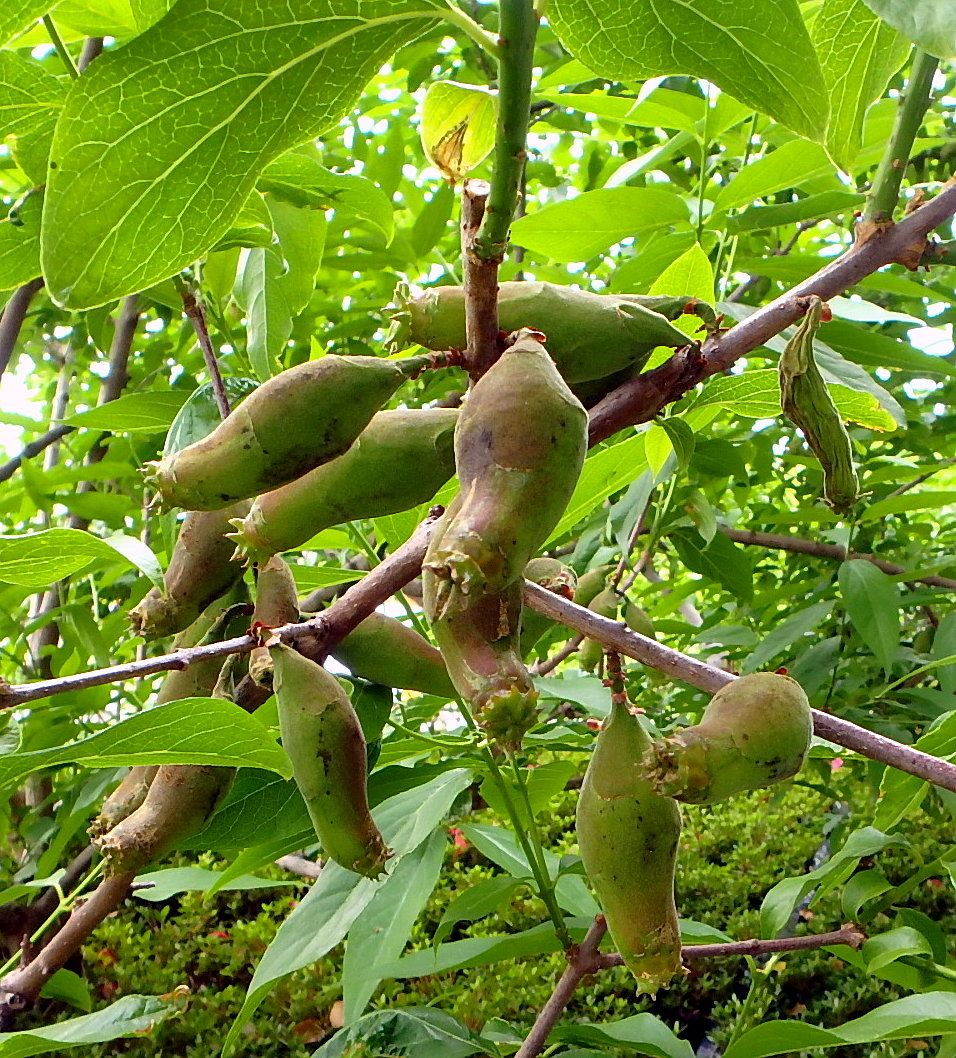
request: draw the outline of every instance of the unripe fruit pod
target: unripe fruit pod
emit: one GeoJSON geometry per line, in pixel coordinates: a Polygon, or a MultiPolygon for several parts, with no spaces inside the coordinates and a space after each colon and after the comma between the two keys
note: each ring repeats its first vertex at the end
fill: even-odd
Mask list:
{"type": "Polygon", "coordinates": [[[229,789],[235,774],[235,768],[191,765],[164,765],[158,769],[143,803],[133,812],[95,842],[107,861],[109,874],[134,873],[162,858],[179,843],[199,831],[211,817],[229,789]]]}
{"type": "Polygon", "coordinates": [[[674,895],[674,882],[681,823],[678,805],[671,797],[661,796],[642,775],[642,762],[651,749],[650,739],[624,704],[616,701],[598,736],[578,800],[576,822],[579,849],[586,872],[606,918],[610,935],[637,983],[639,993],[655,993],[681,971],[680,934],[674,895]]]}
{"type": "Polygon", "coordinates": [[[404,382],[433,361],[428,356],[392,361],[370,357],[329,356],[290,368],[268,380],[241,403],[210,435],[150,466],[146,482],[157,489],[166,507],[178,506],[191,510],[216,510],[280,487],[345,452],[379,409],[404,382]]]}
{"type": "MultiPolygon", "coordinates": [[[[613,590],[606,588],[596,594],[588,605],[588,609],[599,615],[613,620],[617,619],[621,599],[613,590]]],[[[597,669],[603,655],[603,646],[598,640],[588,637],[582,641],[577,653],[578,661],[582,669],[591,672],[597,669]]]]}
{"type": "Polygon", "coordinates": [[[432,537],[423,566],[435,575],[435,617],[462,611],[483,594],[498,592],[519,579],[525,567],[558,523],[578,480],[587,447],[587,413],[566,386],[535,332],[520,332],[515,342],[475,385],[460,415],[455,435],[456,466],[462,487],[432,537]]]}
{"type": "MultiPolygon", "coordinates": [[[[539,282],[504,282],[499,285],[498,301],[499,327],[508,333],[528,327],[548,334],[548,349],[563,378],[571,385],[601,378],[626,368],[641,368],[656,346],[680,347],[690,344],[691,339],[669,322],[689,311],[712,323],[714,311],[691,296],[661,297],[624,294],[596,294],[571,287],[539,282]]],[[[429,289],[414,296],[401,289],[395,293],[398,306],[388,340],[396,351],[413,343],[436,350],[466,347],[464,288],[447,286],[429,289]]]]}
{"type": "Polygon", "coordinates": [[[373,683],[430,694],[448,699],[456,694],[441,654],[417,632],[394,618],[378,613],[372,613],[331,650],[332,656],[356,675],[373,683]]]}
{"type": "MultiPolygon", "coordinates": [[[[524,578],[564,598],[571,600],[575,598],[577,579],[574,570],[554,558],[540,557],[531,560],[526,566],[523,573],[524,578]]],[[[556,622],[527,607],[523,607],[521,619],[521,656],[526,657],[546,632],[555,627],[556,622]]]]}
{"type": "Polygon", "coordinates": [[[158,770],[158,766],[134,766],[127,773],[118,786],[105,800],[98,814],[89,827],[88,832],[91,838],[95,839],[106,833],[139,808],[145,800],[152,782],[158,770]]]}
{"type": "Polygon", "coordinates": [[[242,577],[242,568],[231,560],[234,547],[226,536],[230,526],[230,519],[245,516],[250,506],[246,501],[222,511],[189,513],[183,522],[164,579],[164,589],[153,588],[129,614],[134,632],[148,639],[154,639],[180,632],[194,622],[208,605],[221,596],[242,577]]]}
{"type": "Polygon", "coordinates": [[[470,704],[476,721],[490,738],[509,748],[518,747],[524,734],[536,721],[537,693],[520,653],[520,631],[522,604],[522,585],[519,580],[500,593],[487,593],[472,603],[467,610],[435,617],[437,578],[427,569],[423,571],[424,605],[450,677],[459,695],[470,704]]]}
{"type": "Polygon", "coordinates": [[[333,675],[289,646],[274,638],[269,645],[275,669],[274,680],[282,742],[291,760],[295,780],[305,802],[325,855],[346,869],[370,877],[379,876],[390,853],[369,811],[367,791],[367,761],[366,746],[360,723],[346,692],[333,675]]]}
{"type": "Polygon", "coordinates": [[[429,501],[454,473],[454,431],[458,416],[457,409],[428,409],[379,412],[345,453],[283,487],[258,497],[246,518],[235,523],[236,531],[231,535],[240,556],[255,559],[297,548],[323,529],[352,520],[377,517],[402,511],[429,501]]]}
{"type": "Polygon", "coordinates": [[[655,744],[655,761],[649,773],[660,791],[687,803],[714,804],[737,793],[762,788],[790,778],[801,769],[809,751],[814,723],[808,700],[800,685],[789,676],[775,673],[755,673],[740,677],[722,688],[712,697],[699,724],[655,744]]]}
{"type": "MultiPolygon", "coordinates": [[[[298,601],[295,582],[290,568],[282,558],[275,555],[259,567],[256,580],[256,599],[253,617],[253,628],[269,630],[297,621],[299,617],[298,601]]],[[[253,649],[249,656],[249,676],[259,686],[271,688],[273,680],[273,667],[271,655],[267,647],[260,646],[253,649]]]]}

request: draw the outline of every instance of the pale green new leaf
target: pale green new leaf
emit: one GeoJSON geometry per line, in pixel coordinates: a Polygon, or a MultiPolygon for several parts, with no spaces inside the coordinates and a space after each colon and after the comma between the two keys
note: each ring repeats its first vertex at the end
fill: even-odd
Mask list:
{"type": "Polygon", "coordinates": [[[43,15],[57,8],[56,0],[5,0],[0,15],[0,47],[6,45],[13,37],[29,27],[43,15]]]}
{"type": "Polygon", "coordinates": [[[552,0],[548,7],[548,19],[565,48],[598,74],[611,79],[635,81],[666,74],[685,74],[709,80],[725,91],[807,137],[822,139],[827,115],[826,92],[819,66],[796,0],[608,0],[596,6],[591,0],[552,0]]]}
{"type": "Polygon", "coordinates": [[[828,153],[845,172],[852,172],[854,161],[862,146],[863,123],[867,107],[882,95],[889,80],[905,61],[910,51],[910,44],[888,24],[875,16],[862,0],[825,0],[811,27],[811,34],[817,51],[830,99],[830,113],[825,140],[828,153]]]}
{"type": "Polygon", "coordinates": [[[714,206],[716,220],[720,217],[716,212],[751,204],[757,199],[765,197],[783,189],[798,187],[805,182],[833,172],[833,164],[819,144],[798,139],[789,142],[759,159],[751,162],[725,185],[718,194],[714,206]]]}
{"type": "Polygon", "coordinates": [[[896,29],[905,37],[932,55],[947,59],[956,57],[956,6],[948,0],[863,0],[870,9],[896,29]]]}
{"type": "Polygon", "coordinates": [[[85,36],[100,36],[107,35],[119,37],[131,36],[142,32],[165,15],[175,0],[60,0],[57,9],[57,21],[72,28],[85,36]]]}
{"type": "Polygon", "coordinates": [[[492,93],[482,87],[449,81],[435,81],[428,88],[420,110],[420,137],[425,154],[447,179],[457,182],[482,161],[491,151],[494,145],[497,113],[497,99],[492,93]]]}
{"type": "Polygon", "coordinates": [[[190,395],[184,390],[155,390],[126,394],[105,405],[100,405],[72,415],[63,420],[66,424],[82,429],[103,430],[113,432],[136,432],[151,433],[167,431],[190,395]]]}
{"type": "Polygon", "coordinates": [[[283,274],[283,262],[273,248],[257,247],[249,251],[242,273],[240,298],[246,309],[247,354],[257,377],[265,382],[275,373],[277,357],[286,346],[292,331],[292,315],[285,293],[280,284],[283,274]]]}
{"type": "Polygon", "coordinates": [[[57,528],[16,536],[0,537],[0,581],[35,589],[44,588],[58,580],[87,569],[94,563],[122,561],[126,564],[138,566],[141,559],[131,560],[127,553],[110,545],[106,540],[77,529],[57,528]]]}
{"type": "Polygon", "coordinates": [[[38,769],[73,763],[95,768],[141,765],[192,764],[234,767],[258,767],[287,777],[292,773],[288,758],[266,726],[230,701],[216,698],[187,698],[145,710],[83,739],[67,745],[0,756],[0,788],[6,789],[38,769]]]}
{"type": "Polygon", "coordinates": [[[66,95],[67,79],[53,75],[42,63],[14,52],[4,51],[0,53],[0,140],[11,138],[9,142],[19,165],[35,184],[44,182],[49,149],[58,114],[66,95]]]}
{"type": "Polygon", "coordinates": [[[512,226],[513,241],[519,245],[563,263],[588,260],[622,239],[669,225],[689,226],[689,215],[686,203],[673,192],[660,188],[621,187],[590,191],[571,199],[556,203],[518,219],[512,226]]]}
{"type": "Polygon", "coordinates": [[[55,300],[70,308],[90,308],[156,283],[201,257],[224,235],[265,165],[288,149],[329,129],[353,106],[367,80],[398,47],[433,24],[436,7],[427,0],[302,0],[291,19],[288,4],[278,0],[180,0],[174,11],[123,48],[102,56],[70,90],[55,134],[45,210],[42,256],[47,284],[55,300]]]}

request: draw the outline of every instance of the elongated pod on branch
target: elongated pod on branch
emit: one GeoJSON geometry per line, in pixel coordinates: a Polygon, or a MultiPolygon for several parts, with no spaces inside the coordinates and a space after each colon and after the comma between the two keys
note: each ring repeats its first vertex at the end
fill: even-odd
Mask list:
{"type": "Polygon", "coordinates": [[[428,502],[454,473],[454,431],[458,416],[457,409],[434,409],[379,412],[345,453],[283,487],[258,497],[246,518],[234,521],[235,532],[231,534],[240,557],[259,560],[272,554],[297,548],[326,528],[352,520],[384,516],[428,502]]]}
{"type": "Polygon", "coordinates": [[[792,777],[802,768],[810,747],[813,726],[811,710],[805,692],[793,678],[779,673],[755,673],[741,677],[719,690],[712,698],[699,723],[655,743],[649,775],[658,790],[687,803],[713,804],[741,792],[765,787],[792,777]]]}
{"type": "MultiPolygon", "coordinates": [[[[714,310],[691,296],[661,297],[626,294],[596,294],[571,287],[541,282],[504,282],[499,285],[498,303],[499,325],[506,333],[530,327],[548,334],[548,350],[564,379],[571,385],[602,378],[628,368],[642,368],[656,346],[676,348],[690,344],[691,339],[669,322],[684,314],[697,315],[707,323],[714,323],[714,310]]],[[[465,347],[465,300],[462,286],[435,287],[414,295],[405,287],[396,291],[396,309],[388,339],[397,351],[413,343],[435,350],[465,347]]]]}
{"type": "Polygon", "coordinates": [[[560,376],[536,333],[524,330],[474,387],[460,415],[455,434],[456,464],[461,487],[434,534],[425,557],[424,568],[433,576],[430,617],[440,618],[464,610],[485,593],[497,593],[520,578],[524,568],[559,522],[578,479],[587,447],[587,414],[560,376]]]}
{"type": "Polygon", "coordinates": [[[165,507],[178,506],[191,510],[216,510],[278,488],[347,451],[378,410],[404,382],[435,362],[434,357],[426,356],[397,360],[329,355],[279,373],[253,392],[210,435],[150,466],[146,482],[157,489],[165,507]]]}
{"type": "Polygon", "coordinates": [[[189,513],[182,523],[164,579],[164,589],[153,588],[129,614],[134,632],[148,639],[154,639],[180,632],[196,621],[202,611],[241,579],[243,569],[232,560],[233,546],[227,536],[231,519],[245,516],[250,506],[246,501],[221,511],[189,513]]]}
{"type": "Polygon", "coordinates": [[[356,675],[375,684],[420,692],[447,698],[454,696],[455,690],[440,652],[417,632],[396,619],[380,613],[372,613],[332,649],[332,656],[356,675]]]}
{"type": "Polygon", "coordinates": [[[327,856],[345,868],[370,877],[379,876],[390,853],[370,813],[368,804],[366,746],[360,723],[346,692],[332,674],[276,638],[269,643],[274,665],[274,680],[282,742],[292,763],[294,777],[308,809],[318,837],[327,856]]]}
{"type": "Polygon", "coordinates": [[[781,357],[779,367],[781,403],[784,414],[802,431],[809,446],[819,461],[824,473],[824,496],[828,505],[840,514],[849,514],[859,498],[859,482],[853,462],[852,445],[848,433],[815,360],[813,341],[826,308],[821,298],[810,296],[808,310],[781,357]]]}
{"type": "Polygon", "coordinates": [[[637,983],[639,993],[655,993],[681,971],[680,936],[674,893],[675,872],[681,825],[679,807],[672,798],[660,795],[642,773],[642,763],[651,750],[651,740],[624,703],[616,700],[597,738],[579,797],[576,816],[577,837],[584,867],[603,911],[612,938],[637,983]]]}
{"type": "MultiPolygon", "coordinates": [[[[558,559],[549,557],[540,557],[529,561],[523,573],[524,578],[564,598],[572,601],[575,597],[577,578],[574,570],[562,563],[558,559]]],[[[521,619],[521,654],[526,657],[545,633],[555,626],[555,622],[531,609],[524,606],[521,619]]]]}
{"type": "MultiPolygon", "coordinates": [[[[259,566],[256,578],[256,595],[253,625],[259,635],[268,636],[269,630],[299,620],[299,611],[295,581],[291,570],[286,562],[277,554],[259,566]]],[[[273,681],[273,664],[269,649],[263,645],[253,649],[249,656],[249,676],[259,686],[271,688],[273,681]]]]}

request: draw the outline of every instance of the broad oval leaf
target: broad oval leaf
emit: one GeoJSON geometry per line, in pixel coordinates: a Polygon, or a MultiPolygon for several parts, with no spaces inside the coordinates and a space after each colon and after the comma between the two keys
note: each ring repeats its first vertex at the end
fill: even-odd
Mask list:
{"type": "Polygon", "coordinates": [[[685,74],[709,80],[728,93],[808,137],[818,139],[823,136],[828,109],[825,84],[796,0],[609,0],[597,6],[589,0],[553,0],[548,8],[548,19],[565,47],[599,75],[613,79],[635,81],[666,74],[685,74]]]}
{"type": "Polygon", "coordinates": [[[880,662],[888,674],[900,649],[900,597],[898,583],[867,560],[855,559],[842,563],[838,575],[840,588],[850,621],[862,640],[880,662]]]}
{"type": "Polygon", "coordinates": [[[436,8],[427,0],[303,0],[290,20],[288,5],[277,0],[181,0],[170,14],[125,47],[101,57],[71,89],[57,127],[52,151],[41,250],[47,284],[55,300],[69,308],[90,308],[157,283],[206,253],[225,234],[266,164],[286,150],[329,129],[353,106],[364,84],[395,49],[433,24],[436,8]]]}

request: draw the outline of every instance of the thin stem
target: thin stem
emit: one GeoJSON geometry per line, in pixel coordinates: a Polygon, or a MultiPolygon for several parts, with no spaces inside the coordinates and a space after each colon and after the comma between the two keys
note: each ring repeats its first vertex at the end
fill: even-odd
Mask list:
{"type": "Polygon", "coordinates": [[[440,16],[460,29],[486,53],[497,59],[501,57],[502,50],[494,36],[486,30],[477,22],[454,4],[452,0],[448,0],[447,6],[440,11],[440,16]]]}
{"type": "Polygon", "coordinates": [[[6,370],[10,361],[31,302],[34,296],[44,285],[43,279],[38,277],[17,288],[9,297],[0,316],[0,378],[6,370]]]}
{"type": "Polygon", "coordinates": [[[433,737],[412,729],[390,718],[386,724],[410,738],[422,741],[440,748],[445,748],[460,749],[463,744],[462,740],[444,740],[433,737]]]}
{"type": "Polygon", "coordinates": [[[230,413],[230,406],[220,369],[217,356],[210,339],[204,311],[201,303],[189,289],[182,277],[178,275],[173,277],[173,282],[182,299],[185,313],[191,322],[197,337],[211,381],[215,399],[221,418],[225,419],[230,413]]]}
{"type": "Polygon", "coordinates": [[[501,262],[507,249],[509,231],[518,201],[519,190],[527,153],[526,142],[529,122],[534,50],[539,18],[532,0],[507,0],[499,5],[499,102],[495,151],[491,189],[484,217],[475,242],[475,252],[483,260],[501,262]]]}
{"type": "Polygon", "coordinates": [[[876,171],[863,217],[864,222],[879,225],[890,223],[899,200],[900,189],[912,148],[925,114],[930,104],[933,79],[938,65],[938,59],[914,47],[912,66],[906,88],[901,95],[892,131],[885,151],[876,171]]]}
{"type": "Polygon", "coordinates": [[[728,1043],[728,1047],[732,1046],[750,1025],[752,1010],[758,994],[763,991],[771,969],[780,957],[774,954],[769,961],[766,967],[762,969],[758,967],[753,957],[747,956],[751,976],[748,991],[737,1018],[728,1043]]]}
{"type": "Polygon", "coordinates": [[[708,85],[704,95],[705,107],[701,144],[701,156],[698,185],[697,206],[697,225],[696,235],[699,244],[703,236],[704,222],[703,211],[707,178],[707,167],[709,136],[709,128],[711,112],[710,86],[708,85]]]}
{"type": "Polygon", "coordinates": [[[76,79],[80,76],[80,72],[61,36],[51,16],[47,14],[42,16],[42,22],[55,48],[71,78],[76,79]]]}

